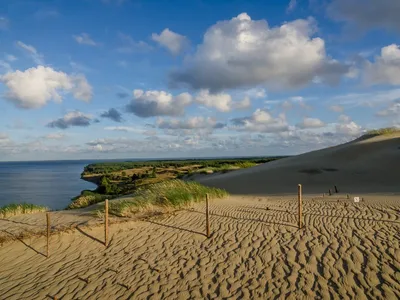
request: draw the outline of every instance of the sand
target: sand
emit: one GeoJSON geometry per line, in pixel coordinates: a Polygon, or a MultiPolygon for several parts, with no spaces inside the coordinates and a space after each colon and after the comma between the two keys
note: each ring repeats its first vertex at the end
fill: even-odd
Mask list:
{"type": "Polygon", "coordinates": [[[50,258],[46,258],[46,239],[42,237],[6,243],[0,249],[1,272],[0,279],[0,299],[44,299],[54,297],[61,299],[228,299],[267,299],[276,298],[299,299],[322,298],[345,299],[395,299],[400,297],[400,204],[394,196],[379,197],[370,195],[365,201],[355,204],[341,194],[327,198],[304,197],[305,228],[299,230],[296,226],[296,197],[232,197],[222,200],[213,200],[211,204],[211,222],[212,236],[208,240],[204,235],[205,223],[204,204],[197,204],[190,208],[168,215],[143,221],[114,224],[110,227],[111,240],[107,249],[103,244],[103,229],[98,226],[51,236],[50,258]]]}
{"type": "Polygon", "coordinates": [[[204,176],[196,180],[206,185],[223,188],[236,195],[279,195],[296,193],[297,184],[303,184],[304,193],[326,193],[336,185],[343,193],[394,193],[400,196],[400,133],[387,136],[380,136],[360,141],[356,141],[271,162],[247,169],[243,169],[211,177],[204,176]]]}
{"type": "Polygon", "coordinates": [[[12,217],[8,220],[0,220],[0,235],[16,239],[0,244],[0,299],[252,299],[400,299],[400,233],[399,136],[359,141],[261,165],[253,168],[210,177],[195,177],[209,185],[227,188],[233,195],[225,199],[211,201],[211,238],[205,238],[205,204],[200,203],[173,213],[138,221],[126,221],[119,223],[114,217],[110,227],[110,242],[107,248],[103,245],[104,237],[102,219],[92,213],[90,208],[74,211],[52,213],[53,232],[50,245],[50,257],[46,259],[46,237],[37,235],[21,238],[25,232],[36,234],[45,231],[45,214],[38,214],[12,217]],[[296,192],[298,183],[303,183],[303,204],[304,228],[297,228],[297,205],[296,192]],[[340,193],[322,197],[334,185],[338,185],[340,193]],[[354,204],[354,195],[365,199],[354,204]]]}

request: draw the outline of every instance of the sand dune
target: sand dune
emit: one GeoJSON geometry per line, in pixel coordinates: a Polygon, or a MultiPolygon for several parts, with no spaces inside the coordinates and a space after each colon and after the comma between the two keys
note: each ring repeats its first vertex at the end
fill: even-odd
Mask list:
{"type": "MultiPolygon", "coordinates": [[[[0,246],[0,299],[142,299],[400,299],[400,179],[399,173],[400,135],[358,141],[273,162],[253,168],[197,179],[209,185],[222,187],[235,194],[282,194],[278,196],[233,196],[211,202],[211,238],[205,238],[205,215],[204,202],[170,214],[139,221],[119,222],[114,218],[110,227],[110,245],[105,249],[102,220],[90,212],[92,208],[74,211],[51,213],[55,231],[73,226],[77,229],[51,235],[50,257],[46,259],[46,238],[38,236],[7,242],[0,246]],[[297,229],[297,208],[296,191],[298,183],[302,183],[304,192],[304,228],[297,229]],[[336,184],[343,193],[321,197],[336,184]],[[356,203],[347,198],[347,193],[364,197],[363,201],[356,203]]],[[[0,233],[19,237],[24,232],[39,232],[45,229],[44,214],[11,217],[9,220],[0,220],[0,233]]]]}
{"type": "Polygon", "coordinates": [[[362,203],[344,206],[345,199],[338,204],[337,198],[311,200],[307,197],[304,204],[305,228],[300,230],[296,227],[296,201],[292,197],[270,198],[233,197],[224,200],[213,201],[211,206],[212,236],[208,240],[203,234],[205,226],[204,204],[163,217],[146,221],[113,224],[110,229],[111,241],[107,250],[102,243],[103,232],[101,227],[94,227],[53,236],[51,242],[51,257],[44,258],[46,238],[34,238],[5,244],[0,249],[1,268],[0,283],[0,299],[43,299],[55,297],[59,299],[190,299],[270,299],[275,298],[298,299],[326,298],[337,299],[398,299],[400,295],[400,208],[395,199],[369,199],[362,203]]]}
{"type": "Polygon", "coordinates": [[[400,193],[400,134],[374,137],[369,139],[355,141],[341,145],[271,162],[252,168],[235,171],[208,178],[202,177],[197,180],[205,185],[223,188],[233,194],[244,195],[263,195],[287,193],[291,194],[296,192],[297,184],[301,183],[305,193],[325,193],[336,184],[341,191],[348,193],[400,193]]]}

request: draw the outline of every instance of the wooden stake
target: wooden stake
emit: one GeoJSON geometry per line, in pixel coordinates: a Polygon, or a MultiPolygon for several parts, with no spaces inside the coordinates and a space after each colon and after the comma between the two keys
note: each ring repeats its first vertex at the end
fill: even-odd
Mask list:
{"type": "Polygon", "coordinates": [[[105,225],[104,229],[105,237],[105,245],[107,248],[108,242],[108,199],[106,199],[105,202],[105,225]]]}
{"type": "Polygon", "coordinates": [[[338,190],[336,185],[334,186],[335,190],[335,193],[338,193],[338,190]]]}
{"type": "Polygon", "coordinates": [[[50,230],[50,213],[48,212],[46,212],[47,229],[47,257],[49,257],[49,246],[50,230]]]}
{"type": "Polygon", "coordinates": [[[332,193],[331,189],[329,189],[329,190],[329,194],[331,197],[332,193]]]}
{"type": "Polygon", "coordinates": [[[298,184],[298,227],[301,228],[302,228],[302,185],[300,184],[298,184]]]}
{"type": "Polygon", "coordinates": [[[207,192],[206,197],[206,235],[208,239],[210,236],[210,231],[209,214],[209,195],[207,192]]]}

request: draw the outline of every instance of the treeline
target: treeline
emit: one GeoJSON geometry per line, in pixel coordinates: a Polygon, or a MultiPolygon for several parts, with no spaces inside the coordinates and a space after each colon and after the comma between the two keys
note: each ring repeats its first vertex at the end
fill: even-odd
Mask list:
{"type": "Polygon", "coordinates": [[[171,167],[176,168],[188,166],[193,165],[200,165],[204,168],[220,168],[226,165],[232,165],[240,167],[245,167],[248,163],[255,164],[259,164],[269,162],[277,159],[287,157],[285,156],[275,156],[277,157],[254,158],[238,158],[226,159],[204,160],[199,159],[185,160],[173,160],[141,161],[135,162],[131,161],[123,162],[107,162],[91,164],[87,165],[84,169],[82,175],[95,174],[104,174],[121,171],[129,169],[139,168],[146,167],[167,168],[171,167]]]}

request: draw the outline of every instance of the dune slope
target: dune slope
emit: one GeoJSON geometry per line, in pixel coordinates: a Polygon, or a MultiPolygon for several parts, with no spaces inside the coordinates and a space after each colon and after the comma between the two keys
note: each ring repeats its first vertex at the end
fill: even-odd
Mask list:
{"type": "Polygon", "coordinates": [[[386,136],[379,136],[363,140],[357,140],[352,142],[275,161],[247,169],[240,170],[208,178],[204,177],[197,180],[203,184],[216,187],[223,188],[233,194],[260,195],[290,193],[296,193],[297,184],[303,184],[304,193],[325,193],[336,184],[342,192],[351,193],[400,193],[400,133],[386,136]]]}

